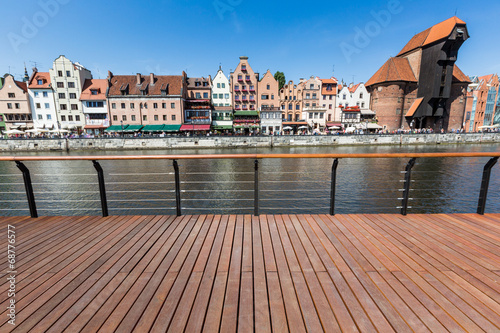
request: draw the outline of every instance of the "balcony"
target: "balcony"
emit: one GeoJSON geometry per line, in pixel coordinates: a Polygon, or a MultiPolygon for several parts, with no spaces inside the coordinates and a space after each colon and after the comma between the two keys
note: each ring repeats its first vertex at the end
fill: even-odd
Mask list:
{"type": "Polygon", "coordinates": [[[244,97],[242,100],[242,102],[248,102],[249,100],[248,99],[244,97]]]}
{"type": "Polygon", "coordinates": [[[255,105],[250,105],[250,110],[255,110],[255,105]]]}
{"type": "Polygon", "coordinates": [[[249,91],[251,92],[255,92],[255,88],[250,88],[249,91]]]}
{"type": "Polygon", "coordinates": [[[240,91],[244,92],[248,92],[248,89],[246,88],[244,88],[240,91]]]}
{"type": "Polygon", "coordinates": [[[249,98],[250,102],[255,102],[255,100],[254,96],[250,96],[250,100],[249,98]]]}
{"type": "Polygon", "coordinates": [[[242,66],[241,69],[242,71],[247,72],[247,67],[246,66],[242,66]]]}
{"type": "Polygon", "coordinates": [[[235,110],[241,110],[241,106],[240,105],[236,105],[235,108],[235,110]]]}
{"type": "Polygon", "coordinates": [[[241,90],[238,88],[234,88],[235,93],[236,92],[240,92],[241,90]]]}
{"type": "Polygon", "coordinates": [[[241,101],[240,100],[239,96],[235,96],[235,101],[237,102],[241,101]]]}
{"type": "Polygon", "coordinates": [[[248,110],[248,106],[247,105],[243,105],[242,108],[242,110],[248,110]]]}
{"type": "Polygon", "coordinates": [[[239,82],[243,82],[243,77],[239,76],[238,79],[239,82]]]}
{"type": "Polygon", "coordinates": [[[250,76],[246,76],[245,79],[247,82],[250,82],[251,80],[250,76]]]}

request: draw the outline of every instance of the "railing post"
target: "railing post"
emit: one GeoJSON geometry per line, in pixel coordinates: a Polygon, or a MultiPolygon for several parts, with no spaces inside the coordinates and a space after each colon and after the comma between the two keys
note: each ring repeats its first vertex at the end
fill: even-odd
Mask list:
{"type": "Polygon", "coordinates": [[[406,174],[405,175],[405,180],[403,196],[402,201],[401,214],[405,216],[407,215],[407,211],[409,198],[411,181],[411,171],[416,162],[416,158],[412,158],[408,163],[405,170],[406,174]]]}
{"type": "Polygon", "coordinates": [[[105,186],[104,175],[103,170],[99,163],[95,160],[93,160],[93,165],[97,172],[99,185],[99,189],[101,201],[102,212],[102,216],[105,217],[109,216],[107,202],[105,186]]]}
{"type": "Polygon", "coordinates": [[[35,199],[33,191],[31,179],[29,170],[28,169],[22,162],[18,161],[16,161],[16,166],[22,171],[27,198],[29,206],[30,214],[32,218],[37,218],[38,216],[36,206],[35,199]]]}
{"type": "Polygon", "coordinates": [[[331,187],[330,206],[330,215],[335,215],[335,205],[336,177],[337,170],[338,164],[338,158],[336,158],[333,163],[332,167],[331,180],[331,187]]]}
{"type": "Polygon", "coordinates": [[[484,167],[483,172],[483,176],[481,185],[479,198],[477,210],[477,214],[484,215],[485,211],[488,190],[489,186],[490,176],[492,167],[497,163],[499,157],[495,157],[490,159],[484,167]]]}
{"type": "Polygon", "coordinates": [[[255,160],[254,163],[254,216],[259,216],[259,177],[258,173],[259,165],[258,160],[255,160]]]}
{"type": "Polygon", "coordinates": [[[177,216],[181,216],[181,198],[180,181],[180,177],[179,168],[177,160],[173,160],[173,164],[175,175],[175,183],[176,203],[176,212],[177,216]]]}

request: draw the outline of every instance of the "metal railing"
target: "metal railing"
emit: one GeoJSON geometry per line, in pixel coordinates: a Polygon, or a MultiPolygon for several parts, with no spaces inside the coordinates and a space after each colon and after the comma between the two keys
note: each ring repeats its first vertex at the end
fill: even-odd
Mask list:
{"type": "MultiPolygon", "coordinates": [[[[412,185],[415,181],[412,177],[412,171],[418,160],[424,158],[478,158],[490,157],[489,161],[484,165],[477,204],[477,214],[485,214],[491,171],[500,157],[500,153],[484,152],[480,153],[404,153],[382,154],[232,154],[210,155],[158,155],[136,156],[45,156],[41,157],[27,156],[0,156],[0,161],[13,161],[22,174],[24,187],[30,215],[34,218],[38,217],[37,205],[30,171],[23,162],[42,161],[91,161],[97,174],[97,183],[71,183],[73,184],[98,186],[98,192],[87,191],[99,194],[99,200],[82,200],[86,201],[99,201],[101,205],[100,209],[102,216],[109,216],[108,202],[127,202],[127,200],[118,199],[108,200],[108,193],[141,192],[151,195],[142,201],[170,201],[175,202],[175,207],[164,208],[174,210],[177,216],[181,216],[184,209],[194,209],[183,207],[183,202],[196,201],[200,202],[204,200],[247,201],[253,202],[252,209],[254,215],[259,216],[261,209],[260,202],[273,201],[286,201],[288,198],[264,198],[260,195],[281,190],[264,188],[260,185],[279,183],[286,183],[288,181],[263,179],[261,178],[273,172],[262,172],[259,167],[262,160],[273,159],[313,159],[332,160],[331,174],[329,176],[329,214],[335,215],[335,208],[337,191],[338,167],[342,160],[361,159],[409,159],[404,171],[400,171],[405,177],[399,181],[403,184],[403,188],[398,190],[402,195],[398,199],[401,205],[396,207],[402,215],[408,215],[408,210],[412,208],[409,203],[418,198],[411,198],[412,185]],[[181,180],[181,173],[178,161],[188,160],[248,160],[253,161],[253,171],[231,173],[241,178],[231,181],[219,181],[219,183],[234,182],[253,185],[252,189],[233,189],[232,192],[253,193],[253,198],[243,198],[207,199],[186,197],[190,193],[198,193],[203,191],[198,188],[190,189],[190,185],[204,184],[206,180],[195,180],[196,176],[205,177],[206,172],[194,172],[182,174],[190,179],[181,180]],[[172,161],[173,173],[165,173],[173,176],[174,180],[160,183],[171,185],[172,189],[155,191],[150,188],[130,191],[107,191],[104,174],[100,161],[133,161],[164,160],[172,161]],[[155,199],[150,196],[155,193],[175,193],[175,199],[155,199]],[[245,174],[246,178],[242,179],[245,174]]],[[[159,183],[153,182],[136,181],[138,182],[108,182],[108,185],[127,184],[145,185],[159,183]]],[[[11,185],[20,183],[0,183],[0,185],[11,185]]],[[[288,188],[280,191],[287,192],[294,192],[288,188]]],[[[302,197],[301,200],[314,200],[316,199],[302,197]]],[[[59,185],[57,181],[45,185],[59,185]]],[[[281,174],[284,172],[279,170],[274,174],[281,174]]],[[[301,183],[293,180],[289,183],[301,183]]],[[[218,192],[217,189],[207,191],[218,192]]],[[[429,198],[424,198],[420,200],[429,200],[429,198]]],[[[242,209],[250,209],[249,206],[242,209]]]]}

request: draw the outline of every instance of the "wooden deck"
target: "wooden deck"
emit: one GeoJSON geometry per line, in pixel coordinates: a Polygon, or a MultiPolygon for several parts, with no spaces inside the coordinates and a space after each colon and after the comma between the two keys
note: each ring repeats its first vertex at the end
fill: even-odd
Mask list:
{"type": "Polygon", "coordinates": [[[499,332],[500,325],[500,214],[484,215],[337,215],[217,216],[210,215],[174,217],[164,216],[78,217],[0,218],[1,277],[0,292],[1,307],[0,332],[128,332],[132,331],[213,332],[284,332],[336,332],[384,332],[433,331],[499,332]],[[6,257],[8,224],[16,226],[16,326],[7,323],[8,291],[6,257]]]}

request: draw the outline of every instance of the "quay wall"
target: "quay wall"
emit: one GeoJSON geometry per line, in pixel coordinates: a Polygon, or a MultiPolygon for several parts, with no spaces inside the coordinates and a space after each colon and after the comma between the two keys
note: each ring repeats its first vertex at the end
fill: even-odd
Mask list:
{"type": "Polygon", "coordinates": [[[475,133],[471,134],[414,134],[392,135],[344,135],[322,136],[266,136],[244,137],[235,136],[187,137],[143,138],[139,137],[119,138],[82,138],[60,139],[0,139],[0,151],[5,152],[36,151],[73,151],[96,150],[135,150],[148,149],[229,148],[258,147],[316,146],[355,145],[410,145],[414,144],[425,145],[468,143],[500,143],[500,133],[475,133]]]}

